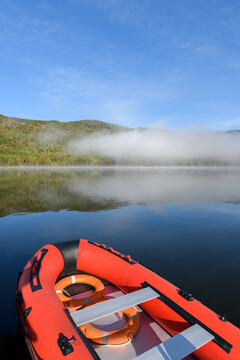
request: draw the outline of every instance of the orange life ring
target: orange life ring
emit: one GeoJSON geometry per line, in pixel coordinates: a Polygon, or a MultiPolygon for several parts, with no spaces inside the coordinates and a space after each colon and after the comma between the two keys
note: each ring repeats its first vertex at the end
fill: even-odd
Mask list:
{"type": "Polygon", "coordinates": [[[118,345],[126,343],[132,340],[133,336],[138,332],[140,325],[140,319],[137,310],[133,307],[131,307],[121,311],[126,315],[128,319],[127,324],[123,327],[119,329],[115,330],[107,331],[102,330],[96,327],[91,323],[85,324],[78,327],[83,332],[86,337],[96,343],[106,345],[118,345]]]}
{"type": "Polygon", "coordinates": [[[82,274],[78,274],[76,275],[68,276],[62,279],[55,284],[55,290],[59,298],[67,308],[72,309],[77,309],[81,308],[86,305],[97,301],[102,299],[104,292],[104,286],[102,282],[97,278],[93,276],[82,274]],[[94,287],[95,290],[94,293],[87,298],[82,298],[80,299],[69,297],[64,289],[68,286],[75,283],[89,284],[94,287]]]}

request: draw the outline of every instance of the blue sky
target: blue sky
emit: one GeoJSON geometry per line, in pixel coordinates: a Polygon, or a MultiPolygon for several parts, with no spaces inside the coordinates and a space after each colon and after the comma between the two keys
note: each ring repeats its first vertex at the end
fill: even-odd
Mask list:
{"type": "Polygon", "coordinates": [[[1,48],[0,65],[1,92],[0,97],[0,113],[5,115],[35,119],[69,121],[85,119],[95,119],[112,122],[131,127],[142,126],[157,126],[172,129],[208,129],[215,130],[240,129],[240,1],[210,0],[67,0],[36,1],[32,0],[1,0],[0,15],[0,44],[1,48]]]}

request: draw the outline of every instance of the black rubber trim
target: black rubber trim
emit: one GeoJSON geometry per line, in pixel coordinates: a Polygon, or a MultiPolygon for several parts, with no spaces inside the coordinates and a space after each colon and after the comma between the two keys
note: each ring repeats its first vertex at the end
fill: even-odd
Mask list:
{"type": "Polygon", "coordinates": [[[95,360],[101,360],[101,359],[91,344],[82,332],[77,326],[73,319],[72,318],[70,314],[68,309],[64,309],[65,312],[69,320],[75,329],[86,347],[93,358],[95,360]]]}
{"type": "Polygon", "coordinates": [[[18,276],[16,287],[16,289],[18,289],[18,285],[20,280],[20,278],[23,273],[23,271],[19,271],[18,276]]]}
{"type": "MultiPolygon", "coordinates": [[[[60,243],[55,243],[53,244],[61,253],[64,260],[64,267],[62,271],[62,272],[66,272],[70,270],[75,270],[77,265],[77,263],[79,244],[80,240],[79,239],[77,240],[73,240],[60,243]]],[[[60,272],[59,277],[61,277],[61,273],[60,272]]]]}
{"type": "Polygon", "coordinates": [[[117,251],[110,247],[107,247],[107,246],[103,244],[99,244],[95,242],[92,242],[88,241],[89,244],[99,247],[109,252],[125,261],[132,265],[136,264],[138,263],[129,256],[130,255],[125,255],[117,251]]]}
{"type": "MultiPolygon", "coordinates": [[[[31,341],[26,328],[25,329],[24,321],[22,313],[21,314],[20,303],[19,305],[16,298],[16,308],[19,321],[22,331],[27,347],[30,355],[33,360],[43,360],[37,353],[31,341]]],[[[18,291],[18,287],[21,275],[23,274],[23,271],[20,271],[18,275],[18,278],[16,288],[16,294],[18,291]]]]}
{"type": "Polygon", "coordinates": [[[36,256],[33,262],[30,273],[30,284],[32,292],[42,289],[42,288],[39,275],[41,264],[44,257],[48,251],[48,249],[42,249],[36,256]],[[34,279],[36,283],[34,285],[34,279]],[[40,257],[39,259],[39,254],[41,254],[40,257]]]}
{"type": "Polygon", "coordinates": [[[15,293],[15,298],[18,305],[21,305],[23,301],[23,297],[22,292],[21,290],[17,290],[15,293]]]}
{"type": "Polygon", "coordinates": [[[18,290],[18,286],[19,284],[20,278],[23,272],[21,270],[18,274],[17,285],[16,283],[15,297],[17,304],[21,305],[22,301],[23,301],[23,297],[22,292],[21,290],[18,290]]]}
{"type": "Polygon", "coordinates": [[[24,312],[24,319],[26,319],[31,312],[32,311],[32,307],[27,308],[24,312]]]}
{"type": "Polygon", "coordinates": [[[33,360],[45,360],[41,358],[36,351],[31,341],[26,328],[25,328],[21,313],[21,312],[18,305],[16,305],[17,309],[17,312],[19,320],[22,330],[25,341],[27,345],[28,350],[30,355],[33,360]]]}
{"type": "Polygon", "coordinates": [[[168,306],[173,310],[191,325],[197,324],[214,336],[213,342],[215,343],[227,353],[231,353],[230,352],[233,346],[223,338],[216,333],[192,315],[182,308],[172,300],[165,295],[147,282],[143,282],[141,285],[145,288],[145,287],[149,287],[159,294],[158,300],[159,299],[160,300],[168,306]]]}

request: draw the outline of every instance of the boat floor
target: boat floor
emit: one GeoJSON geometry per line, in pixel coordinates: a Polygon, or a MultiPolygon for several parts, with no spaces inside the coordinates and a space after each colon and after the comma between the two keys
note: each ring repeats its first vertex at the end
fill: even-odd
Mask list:
{"type": "MultiPolygon", "coordinates": [[[[131,342],[123,345],[101,345],[91,342],[93,347],[101,359],[105,360],[114,359],[118,360],[127,359],[131,360],[157,345],[170,338],[171,336],[156,322],[145,312],[138,306],[136,306],[140,317],[140,329],[131,342]]],[[[114,330],[123,327],[127,322],[125,315],[121,312],[109,315],[93,322],[94,325],[100,329],[107,331],[114,330]]],[[[112,285],[106,285],[105,288],[105,297],[114,298],[125,294],[116,287],[112,285]]],[[[94,291],[88,291],[78,295],[73,297],[87,297],[94,291]]],[[[184,360],[192,360],[197,359],[192,355],[188,355],[184,360]]]]}

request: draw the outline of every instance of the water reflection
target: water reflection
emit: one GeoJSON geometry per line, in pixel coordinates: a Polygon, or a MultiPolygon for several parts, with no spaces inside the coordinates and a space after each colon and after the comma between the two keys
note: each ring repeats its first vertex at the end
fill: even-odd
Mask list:
{"type": "Polygon", "coordinates": [[[236,285],[240,277],[239,256],[240,247],[239,243],[240,229],[239,225],[240,209],[240,169],[180,168],[147,168],[105,168],[49,169],[0,169],[0,260],[2,275],[8,270],[8,276],[2,278],[1,285],[4,296],[0,305],[3,309],[0,330],[5,337],[4,343],[11,342],[16,329],[17,321],[13,296],[18,272],[39,248],[49,242],[64,241],[80,237],[106,244],[141,261],[146,265],[173,283],[192,293],[217,313],[227,313],[230,320],[239,327],[239,305],[240,289],[236,285]]]}
{"type": "Polygon", "coordinates": [[[224,202],[240,202],[240,189],[239,185],[240,177],[240,171],[236,171],[209,169],[151,169],[145,170],[117,171],[98,173],[90,179],[74,179],[68,183],[69,192],[79,196],[83,194],[91,198],[96,198],[100,201],[108,201],[113,200],[117,202],[127,202],[131,204],[143,204],[148,206],[162,204],[173,204],[224,202]]]}
{"type": "Polygon", "coordinates": [[[87,169],[81,168],[72,170],[62,169],[34,170],[0,170],[0,195],[1,199],[0,212],[1,217],[11,214],[35,212],[54,211],[65,209],[89,212],[112,209],[132,204],[154,206],[165,204],[176,204],[180,205],[206,203],[240,203],[240,189],[239,185],[240,175],[240,169],[208,169],[204,168],[186,169],[144,169],[140,168],[126,169],[113,168],[105,169],[87,169]]]}

